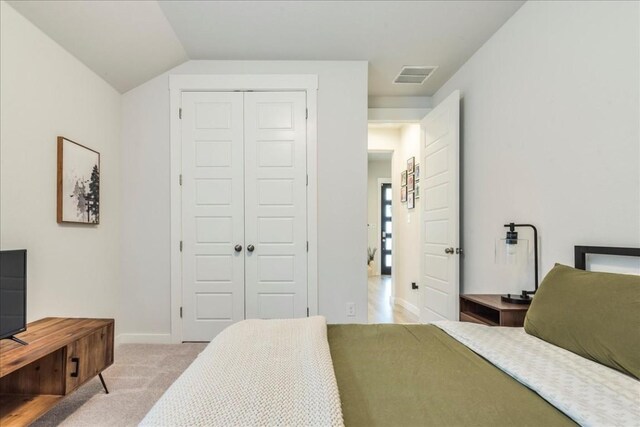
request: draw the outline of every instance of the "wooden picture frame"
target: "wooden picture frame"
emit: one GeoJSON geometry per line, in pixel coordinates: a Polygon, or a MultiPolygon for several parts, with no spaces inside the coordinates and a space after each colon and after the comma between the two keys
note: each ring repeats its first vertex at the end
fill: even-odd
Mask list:
{"type": "Polygon", "coordinates": [[[407,201],[407,187],[405,186],[401,188],[401,202],[403,202],[403,203],[407,201]]]}
{"type": "Polygon", "coordinates": [[[407,184],[407,172],[405,169],[401,174],[401,186],[406,186],[407,184]]]}
{"type": "Polygon", "coordinates": [[[408,174],[412,174],[414,173],[415,163],[415,157],[412,157],[407,160],[407,172],[408,174]]]}
{"type": "Polygon", "coordinates": [[[407,196],[407,205],[408,209],[414,209],[415,207],[415,192],[411,191],[413,192],[409,192],[407,196]]]}
{"type": "Polygon", "coordinates": [[[100,153],[62,136],[57,136],[57,223],[68,223],[94,225],[98,225],[100,217],[100,153]]]}
{"type": "Polygon", "coordinates": [[[409,176],[408,174],[407,185],[408,191],[410,192],[415,190],[415,178],[414,174],[410,174],[409,176]]]}
{"type": "Polygon", "coordinates": [[[415,182],[419,182],[420,178],[420,164],[415,164],[414,170],[415,182]]]}
{"type": "Polygon", "coordinates": [[[415,191],[414,189],[415,195],[415,199],[419,199],[420,197],[420,187],[419,182],[416,182],[415,185],[415,191]]]}

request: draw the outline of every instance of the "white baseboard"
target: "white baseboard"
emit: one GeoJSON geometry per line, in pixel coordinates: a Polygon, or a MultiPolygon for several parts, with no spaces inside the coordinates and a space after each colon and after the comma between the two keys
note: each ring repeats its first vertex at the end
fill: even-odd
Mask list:
{"type": "Polygon", "coordinates": [[[419,308],[416,306],[401,298],[394,298],[393,301],[396,304],[404,308],[413,314],[419,317],[420,313],[419,308]]]}
{"type": "Polygon", "coordinates": [[[119,334],[115,339],[115,345],[117,346],[121,344],[130,344],[134,343],[139,344],[170,344],[172,343],[170,334],[130,334],[126,333],[124,334],[119,334]]]}

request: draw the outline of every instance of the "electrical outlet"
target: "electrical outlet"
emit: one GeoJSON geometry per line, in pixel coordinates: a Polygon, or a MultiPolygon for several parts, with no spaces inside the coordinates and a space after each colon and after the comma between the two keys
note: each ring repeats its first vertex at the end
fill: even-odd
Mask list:
{"type": "Polygon", "coordinates": [[[355,303],[347,303],[346,306],[346,313],[348,317],[355,317],[356,315],[356,307],[355,303]]]}

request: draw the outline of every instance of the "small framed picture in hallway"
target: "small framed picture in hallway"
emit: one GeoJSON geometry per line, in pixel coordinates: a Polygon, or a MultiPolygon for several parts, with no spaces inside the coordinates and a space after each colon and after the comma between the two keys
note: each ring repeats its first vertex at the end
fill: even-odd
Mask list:
{"type": "Polygon", "coordinates": [[[412,174],[414,173],[415,161],[415,157],[412,157],[407,160],[407,172],[408,174],[412,174]]]}
{"type": "Polygon", "coordinates": [[[401,174],[401,186],[403,187],[407,185],[407,172],[405,169],[401,174]]]}
{"type": "Polygon", "coordinates": [[[407,200],[407,187],[405,186],[404,185],[401,189],[401,202],[406,202],[407,200]]]}
{"type": "Polygon", "coordinates": [[[407,205],[408,209],[414,209],[415,205],[415,192],[412,191],[407,194],[407,205]]]}

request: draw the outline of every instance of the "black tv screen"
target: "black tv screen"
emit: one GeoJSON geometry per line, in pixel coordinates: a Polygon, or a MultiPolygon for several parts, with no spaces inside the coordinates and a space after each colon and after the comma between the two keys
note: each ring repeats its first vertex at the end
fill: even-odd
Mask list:
{"type": "Polygon", "coordinates": [[[12,250],[10,251],[0,251],[0,339],[8,337],[23,331],[26,329],[26,250],[12,250]]]}

